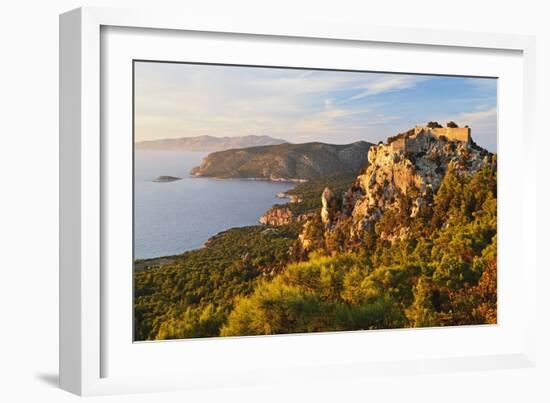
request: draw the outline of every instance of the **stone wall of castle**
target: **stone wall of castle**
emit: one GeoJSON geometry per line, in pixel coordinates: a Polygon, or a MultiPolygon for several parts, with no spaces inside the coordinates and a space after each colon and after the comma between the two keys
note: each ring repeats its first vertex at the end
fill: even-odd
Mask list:
{"type": "Polygon", "coordinates": [[[447,127],[441,128],[433,128],[417,126],[414,134],[416,135],[422,131],[428,132],[437,137],[445,136],[450,140],[456,141],[469,142],[471,141],[471,129],[466,127],[462,128],[451,128],[447,127]]]}
{"type": "Polygon", "coordinates": [[[393,151],[398,151],[417,152],[425,148],[430,136],[439,137],[445,137],[451,141],[459,141],[469,143],[471,143],[471,132],[470,128],[451,128],[447,127],[443,128],[433,128],[418,126],[414,128],[414,133],[408,136],[397,138],[390,143],[390,145],[393,151]]]}
{"type": "Polygon", "coordinates": [[[393,151],[397,151],[404,150],[405,146],[405,138],[399,138],[390,143],[391,146],[393,151]]]}

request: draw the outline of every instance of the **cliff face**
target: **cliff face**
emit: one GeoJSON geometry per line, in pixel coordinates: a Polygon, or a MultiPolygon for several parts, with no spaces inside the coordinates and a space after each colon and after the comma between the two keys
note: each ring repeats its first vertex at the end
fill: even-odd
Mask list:
{"type": "Polygon", "coordinates": [[[293,219],[292,213],[288,207],[282,207],[274,206],[269,209],[260,217],[259,221],[261,224],[268,225],[277,226],[289,224],[293,219]]]}
{"type": "Polygon", "coordinates": [[[363,141],[345,145],[336,145],[320,143],[286,144],[228,150],[209,154],[202,162],[200,166],[193,169],[191,173],[197,176],[225,178],[243,178],[280,181],[303,181],[339,173],[351,172],[356,173],[367,163],[367,152],[371,144],[363,141]]]}
{"type": "Polygon", "coordinates": [[[411,217],[415,216],[423,204],[428,203],[430,198],[438,189],[444,176],[448,169],[454,169],[457,173],[471,175],[492,161],[492,156],[487,151],[467,142],[457,141],[450,141],[442,137],[437,138],[431,135],[422,132],[415,137],[411,136],[408,140],[411,145],[412,151],[394,150],[391,143],[387,145],[383,144],[370,149],[368,155],[369,166],[364,173],[357,178],[357,186],[363,196],[354,202],[348,202],[348,209],[345,213],[352,215],[354,224],[353,231],[357,232],[375,223],[385,210],[399,208],[398,198],[405,197],[412,199],[411,217]]]}
{"type": "Polygon", "coordinates": [[[295,215],[288,207],[284,206],[274,206],[267,210],[259,219],[260,224],[275,226],[280,226],[289,224],[293,222],[302,221],[306,220],[309,216],[306,214],[301,214],[295,215]]]}
{"type": "Polygon", "coordinates": [[[330,188],[326,187],[324,190],[321,197],[322,208],[321,209],[321,219],[323,223],[326,227],[330,227],[337,213],[337,201],[336,197],[330,188]]]}
{"type": "MultiPolygon", "coordinates": [[[[346,222],[350,226],[349,233],[350,238],[360,238],[365,231],[372,230],[384,213],[390,210],[398,211],[410,217],[415,217],[423,207],[431,203],[447,171],[452,168],[458,175],[471,175],[488,165],[494,163],[492,154],[472,142],[452,141],[444,137],[437,137],[425,132],[416,133],[410,132],[405,136],[391,138],[389,143],[370,147],[368,154],[368,166],[357,178],[353,186],[341,196],[341,207],[336,209],[330,189],[326,189],[322,196],[323,207],[321,211],[321,218],[327,232],[346,222]],[[407,148],[397,147],[392,143],[406,138],[407,148]],[[408,206],[406,211],[402,211],[404,206],[408,206]]],[[[390,240],[407,238],[407,228],[397,225],[391,233],[379,234],[384,239],[390,240]]],[[[301,239],[307,241],[307,234],[302,233],[301,239]]]]}

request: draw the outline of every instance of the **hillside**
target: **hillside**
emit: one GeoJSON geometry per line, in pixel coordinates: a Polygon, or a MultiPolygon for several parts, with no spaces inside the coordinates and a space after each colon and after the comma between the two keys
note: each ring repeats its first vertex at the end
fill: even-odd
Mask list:
{"type": "Polygon", "coordinates": [[[296,228],[289,226],[281,227],[271,231],[260,225],[227,230],[214,236],[200,249],[186,252],[182,255],[136,261],[134,270],[135,286],[135,330],[136,340],[169,339],[187,337],[205,337],[218,335],[220,327],[231,310],[234,298],[250,293],[259,278],[281,270],[291,259],[288,251],[296,240],[297,234],[296,228]]]}
{"type": "Polygon", "coordinates": [[[177,151],[203,151],[212,152],[236,148],[242,148],[258,146],[281,144],[286,142],[283,140],[274,138],[267,136],[259,136],[253,135],[233,137],[217,137],[205,135],[201,136],[177,138],[171,139],[165,139],[137,142],[134,147],[139,150],[177,151]]]}
{"type": "Polygon", "coordinates": [[[397,220],[395,225],[387,225],[379,235],[382,239],[393,240],[397,238],[402,239],[409,237],[412,232],[408,225],[409,220],[427,212],[433,203],[433,198],[449,175],[455,175],[459,178],[469,178],[485,168],[496,169],[495,156],[472,141],[451,141],[446,138],[422,131],[417,133],[409,132],[401,139],[406,139],[406,149],[399,142],[399,137],[389,138],[388,143],[370,147],[368,154],[368,166],[357,178],[354,184],[339,200],[342,207],[337,211],[325,211],[327,227],[331,228],[350,217],[351,221],[350,236],[361,237],[363,232],[372,230],[383,218],[392,215],[401,216],[401,220],[397,220]]]}
{"type": "Polygon", "coordinates": [[[497,156],[476,145],[469,137],[463,141],[428,131],[414,130],[369,148],[368,159],[355,176],[320,177],[299,185],[287,194],[295,197],[287,204],[271,210],[273,221],[267,220],[265,225],[234,229],[217,235],[201,249],[178,256],[137,262],[135,314],[136,335],[139,340],[197,337],[229,336],[488,324],[497,324],[497,156]],[[302,214],[303,218],[288,220],[285,215],[302,214]]]}
{"type": "Polygon", "coordinates": [[[204,158],[200,166],[193,169],[191,173],[197,176],[224,178],[247,178],[273,180],[303,181],[339,173],[351,172],[356,174],[367,164],[367,153],[371,144],[361,141],[345,145],[334,145],[315,142],[300,144],[283,144],[222,151],[213,153],[204,158]]]}
{"type": "Polygon", "coordinates": [[[406,140],[394,145],[394,139],[370,148],[368,155],[368,166],[344,193],[326,187],[319,196],[322,206],[318,213],[309,215],[303,222],[298,244],[302,251],[297,260],[267,282],[258,285],[250,295],[238,301],[220,331],[222,336],[328,331],[492,324],[497,324],[497,203],[496,156],[476,145],[469,137],[463,141],[417,129],[400,138],[406,140]]]}

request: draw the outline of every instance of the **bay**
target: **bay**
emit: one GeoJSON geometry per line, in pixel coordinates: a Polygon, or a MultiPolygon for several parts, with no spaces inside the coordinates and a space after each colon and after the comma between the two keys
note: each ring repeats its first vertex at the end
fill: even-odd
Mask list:
{"type": "Polygon", "coordinates": [[[293,183],[282,183],[263,181],[235,180],[220,180],[209,178],[197,178],[189,175],[189,171],[200,163],[206,152],[183,152],[136,150],[134,164],[134,253],[136,259],[173,255],[201,247],[212,236],[224,230],[231,228],[258,224],[258,219],[271,205],[282,202],[276,195],[293,187],[293,183]],[[153,182],[158,176],[175,176],[183,179],[171,182],[153,182]]]}

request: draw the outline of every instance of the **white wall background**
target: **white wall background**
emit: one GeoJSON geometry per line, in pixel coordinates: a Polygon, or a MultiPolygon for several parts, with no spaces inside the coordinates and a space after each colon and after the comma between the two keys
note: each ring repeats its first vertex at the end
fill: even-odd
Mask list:
{"type": "MultiPolygon", "coordinates": [[[[531,34],[537,36],[538,92],[537,96],[539,157],[530,167],[519,167],[528,175],[539,171],[539,206],[549,205],[547,155],[549,131],[543,125],[550,110],[550,32],[545,1],[525,0],[512,2],[468,0],[454,1],[391,1],[340,0],[335,2],[287,0],[270,1],[238,0],[225,1],[203,0],[172,1],[164,0],[77,1],[67,0],[12,0],[3,2],[0,8],[0,276],[0,400],[7,402],[59,402],[76,401],[76,397],[57,389],[58,281],[58,14],[81,5],[117,7],[168,7],[181,13],[212,14],[233,19],[260,18],[333,21],[380,25],[459,29],[463,30],[531,34]]],[[[187,401],[237,402],[324,401],[418,401],[426,402],[503,401],[550,402],[549,300],[546,289],[550,279],[546,271],[540,274],[539,313],[540,322],[538,352],[539,364],[536,369],[405,377],[383,377],[354,380],[344,384],[308,384],[301,387],[272,387],[93,398],[98,401],[134,402],[187,401]]],[[[539,213],[541,225],[538,232],[539,252],[544,251],[548,214],[541,206],[539,213]]]]}

